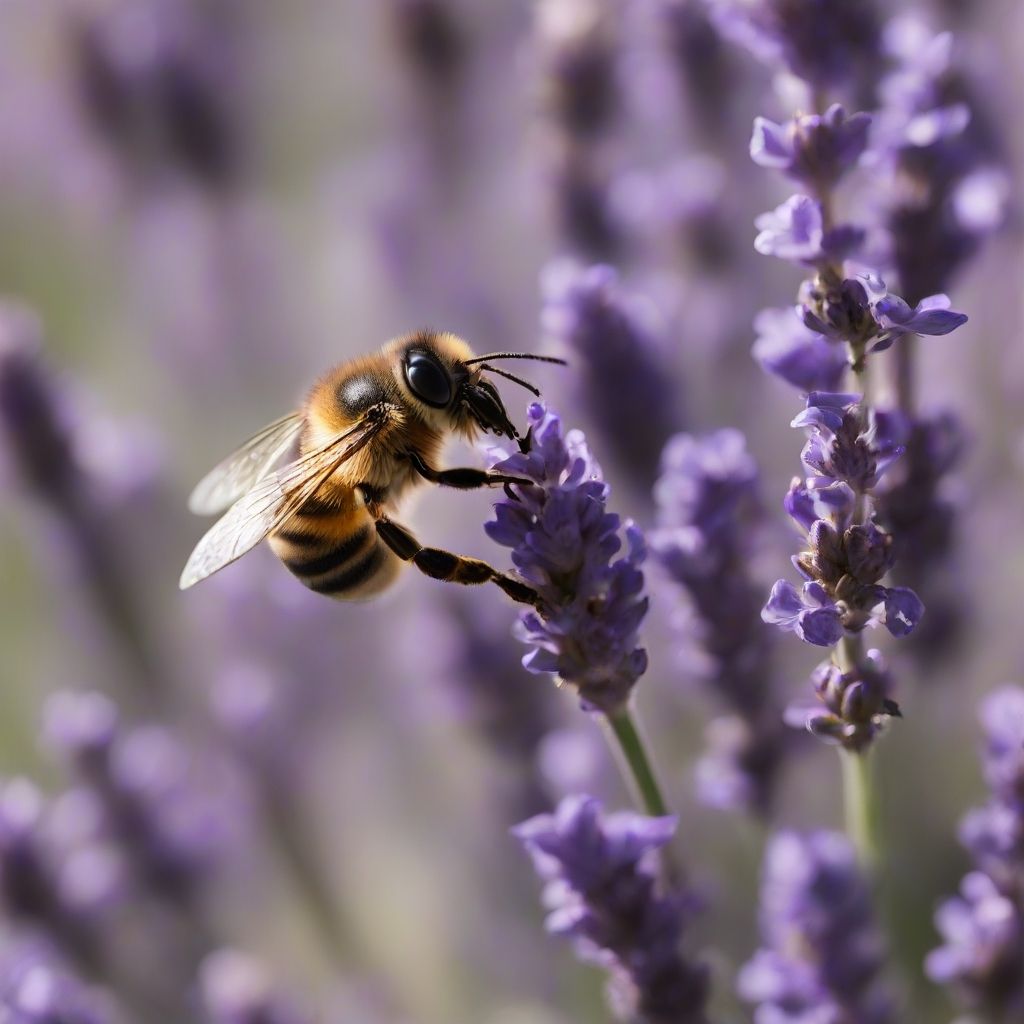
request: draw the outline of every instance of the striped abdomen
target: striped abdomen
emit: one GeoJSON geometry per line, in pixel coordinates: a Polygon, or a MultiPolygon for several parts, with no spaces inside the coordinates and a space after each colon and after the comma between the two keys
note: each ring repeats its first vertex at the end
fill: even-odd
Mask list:
{"type": "Polygon", "coordinates": [[[379,538],[372,519],[366,510],[350,499],[340,504],[317,497],[312,499],[288,522],[287,526],[270,538],[271,547],[287,568],[306,586],[315,592],[339,599],[358,599],[372,596],[384,589],[393,581],[402,563],[379,538]]]}

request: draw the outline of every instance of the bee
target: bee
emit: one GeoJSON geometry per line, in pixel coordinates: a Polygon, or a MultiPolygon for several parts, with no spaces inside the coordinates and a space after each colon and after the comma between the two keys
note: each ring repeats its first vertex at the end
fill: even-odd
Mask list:
{"type": "Polygon", "coordinates": [[[437,469],[441,447],[452,434],[471,440],[481,431],[517,440],[524,451],[529,447],[510,420],[496,388],[482,371],[500,375],[539,395],[534,385],[490,364],[499,359],[528,359],[563,364],[558,358],[517,353],[494,353],[475,357],[466,341],[450,333],[420,332],[387,342],[378,352],[331,368],[312,385],[302,408],[266,426],[205,476],[190,495],[189,510],[200,515],[223,514],[196,545],[181,574],[180,587],[185,590],[238,559],[265,539],[288,570],[311,590],[338,599],[368,599],[390,586],[406,562],[433,579],[471,585],[493,582],[514,600],[536,606],[539,600],[533,588],[483,561],[422,544],[394,516],[401,498],[414,486],[427,482],[462,490],[530,483],[520,478],[477,468],[437,469]]]}

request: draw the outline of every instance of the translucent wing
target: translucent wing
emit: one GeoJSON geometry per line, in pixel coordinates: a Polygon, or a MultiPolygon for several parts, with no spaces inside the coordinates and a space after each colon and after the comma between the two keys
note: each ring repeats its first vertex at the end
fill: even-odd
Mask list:
{"type": "Polygon", "coordinates": [[[188,559],[179,582],[180,589],[187,589],[240,557],[272,533],[282,528],[325,483],[336,470],[370,442],[384,426],[386,419],[380,416],[366,421],[330,440],[326,445],[278,471],[237,500],[202,538],[188,559]]]}
{"type": "Polygon", "coordinates": [[[300,412],[294,412],[268,425],[220,463],[201,480],[190,495],[188,506],[193,513],[204,515],[221,513],[266,478],[295,441],[303,425],[303,418],[300,412]]]}

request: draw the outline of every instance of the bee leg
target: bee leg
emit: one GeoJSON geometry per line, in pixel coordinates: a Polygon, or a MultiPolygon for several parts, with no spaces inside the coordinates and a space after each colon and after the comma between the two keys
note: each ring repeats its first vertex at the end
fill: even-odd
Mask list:
{"type": "Polygon", "coordinates": [[[400,558],[413,564],[426,575],[435,579],[467,585],[476,585],[493,582],[514,600],[541,609],[540,595],[528,585],[497,570],[482,560],[456,554],[439,548],[423,547],[407,529],[384,516],[379,516],[375,522],[377,533],[387,546],[400,558]]]}
{"type": "Polygon", "coordinates": [[[441,485],[466,490],[501,484],[507,486],[512,484],[529,485],[534,482],[528,479],[474,468],[457,468],[442,470],[433,469],[416,452],[407,452],[406,456],[416,472],[426,480],[441,485]]]}

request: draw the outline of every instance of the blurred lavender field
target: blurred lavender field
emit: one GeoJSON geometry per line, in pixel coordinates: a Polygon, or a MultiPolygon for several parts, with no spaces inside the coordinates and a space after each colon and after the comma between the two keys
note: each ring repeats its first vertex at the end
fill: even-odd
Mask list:
{"type": "Polygon", "coordinates": [[[1024,573],[1024,371],[1020,173],[1024,152],[1024,7],[1016,0],[519,0],[505,4],[463,0],[0,0],[0,679],[0,1021],[15,1024],[563,1024],[585,1021],[835,1024],[1024,1023],[1024,648],[1018,594],[1024,573]],[[381,599],[336,603],[302,588],[263,545],[192,592],[178,592],[180,568],[206,526],[185,507],[191,487],[223,454],[294,406],[323,369],[426,327],[462,335],[476,350],[558,354],[568,368],[523,363],[546,404],[497,379],[513,422],[536,429],[532,455],[453,442],[446,465],[495,465],[531,481],[518,495],[424,488],[404,517],[423,541],[518,571],[543,595],[545,614],[525,616],[496,587],[458,588],[410,571],[381,599]],[[647,791],[638,807],[608,734],[629,745],[623,711],[635,709],[674,824],[647,791]],[[856,773],[870,755],[869,801],[858,805],[856,773]]]}

